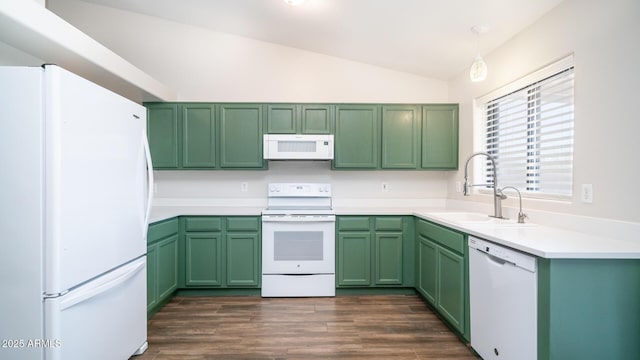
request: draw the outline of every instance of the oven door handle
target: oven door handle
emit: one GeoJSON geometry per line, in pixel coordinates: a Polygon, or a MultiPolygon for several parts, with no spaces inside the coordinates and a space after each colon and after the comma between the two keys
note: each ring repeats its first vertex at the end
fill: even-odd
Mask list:
{"type": "Polygon", "coordinates": [[[294,216],[286,215],[280,216],[266,215],[262,215],[262,222],[335,222],[335,215],[317,216],[294,216]]]}

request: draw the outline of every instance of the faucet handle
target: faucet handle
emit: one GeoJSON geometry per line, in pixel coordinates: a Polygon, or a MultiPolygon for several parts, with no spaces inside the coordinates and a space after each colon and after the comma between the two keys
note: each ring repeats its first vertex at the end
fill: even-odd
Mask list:
{"type": "Polygon", "coordinates": [[[528,217],[525,213],[521,212],[519,212],[518,215],[518,223],[523,223],[525,222],[525,218],[529,218],[528,217]]]}

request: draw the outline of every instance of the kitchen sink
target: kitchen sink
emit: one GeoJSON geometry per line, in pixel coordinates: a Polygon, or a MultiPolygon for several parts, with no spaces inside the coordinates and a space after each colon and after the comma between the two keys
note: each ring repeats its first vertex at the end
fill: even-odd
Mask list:
{"type": "Polygon", "coordinates": [[[505,227],[524,227],[535,226],[535,224],[529,223],[518,223],[516,219],[498,219],[481,213],[467,212],[441,212],[437,213],[429,213],[429,215],[442,220],[462,225],[481,225],[505,227]]]}

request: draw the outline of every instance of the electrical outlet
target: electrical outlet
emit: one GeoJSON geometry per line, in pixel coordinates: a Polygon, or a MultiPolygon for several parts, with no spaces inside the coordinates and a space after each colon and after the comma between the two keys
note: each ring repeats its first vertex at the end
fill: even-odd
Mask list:
{"type": "Polygon", "coordinates": [[[461,181],[456,181],[456,191],[457,193],[461,193],[462,191],[462,185],[461,181]]]}
{"type": "Polygon", "coordinates": [[[381,188],[383,192],[388,192],[389,190],[389,188],[388,183],[384,182],[381,184],[381,188]]]}
{"type": "Polygon", "coordinates": [[[241,182],[240,187],[240,191],[243,192],[248,192],[248,183],[246,182],[241,182]]]}
{"type": "Polygon", "coordinates": [[[582,202],[585,203],[592,203],[593,201],[593,188],[592,184],[582,184],[581,197],[582,202]]]}

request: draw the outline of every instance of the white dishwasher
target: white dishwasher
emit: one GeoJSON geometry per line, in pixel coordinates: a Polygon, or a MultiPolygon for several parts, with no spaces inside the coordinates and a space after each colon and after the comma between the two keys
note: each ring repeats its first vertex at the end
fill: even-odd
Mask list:
{"type": "Polygon", "coordinates": [[[485,360],[493,359],[514,360],[537,360],[537,262],[535,257],[480,239],[469,237],[468,243],[469,251],[470,320],[471,347],[485,360]]]}

